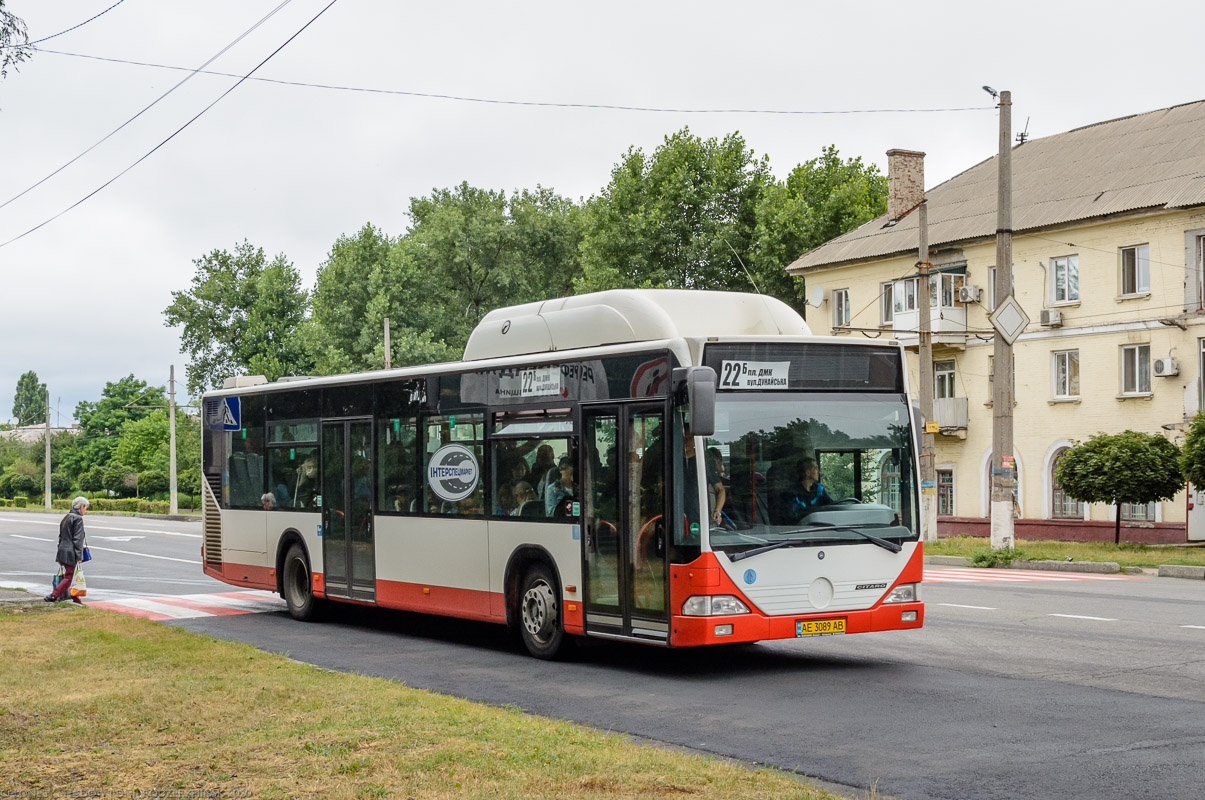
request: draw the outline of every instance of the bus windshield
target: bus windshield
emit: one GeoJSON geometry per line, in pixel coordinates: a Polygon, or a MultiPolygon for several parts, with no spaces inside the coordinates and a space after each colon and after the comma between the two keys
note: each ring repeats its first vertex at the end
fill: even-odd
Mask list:
{"type": "Polygon", "coordinates": [[[733,553],[774,545],[781,546],[826,543],[866,543],[877,538],[880,546],[917,536],[918,528],[910,415],[905,396],[898,393],[722,393],[717,402],[715,434],[705,440],[706,489],[711,513],[710,540],[713,549],[733,553]]]}

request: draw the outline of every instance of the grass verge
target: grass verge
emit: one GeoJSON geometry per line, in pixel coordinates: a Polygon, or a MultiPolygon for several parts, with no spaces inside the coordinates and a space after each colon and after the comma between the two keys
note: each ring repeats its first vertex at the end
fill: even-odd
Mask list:
{"type": "MultiPolygon", "coordinates": [[[[1032,560],[1066,560],[1069,555],[1073,561],[1112,561],[1124,566],[1156,567],[1162,564],[1205,565],[1205,547],[1191,547],[1124,543],[1120,545],[1094,542],[1068,542],[1017,539],[1014,557],[1032,560]]],[[[974,559],[991,559],[990,543],[985,538],[968,536],[954,536],[940,539],[935,543],[925,545],[925,554],[962,556],[974,559]]]]}
{"type": "Polygon", "coordinates": [[[152,796],[261,797],[366,798],[647,798],[658,797],[838,799],[835,795],[803,785],[788,774],[766,769],[748,770],[724,761],[637,745],[617,735],[413,689],[385,679],[329,672],[244,645],[225,642],[157,623],[105,611],[38,604],[0,609],[0,790],[62,794],[94,791],[152,796]]]}

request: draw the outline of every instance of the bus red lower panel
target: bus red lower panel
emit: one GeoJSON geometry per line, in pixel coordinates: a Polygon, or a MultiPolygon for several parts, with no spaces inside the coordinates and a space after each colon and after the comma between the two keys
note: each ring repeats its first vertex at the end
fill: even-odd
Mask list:
{"type": "Polygon", "coordinates": [[[453,588],[384,580],[376,580],[377,604],[383,607],[494,622],[502,621],[491,613],[491,593],[487,591],[453,588]]]}
{"type": "Polygon", "coordinates": [[[207,563],[203,565],[203,571],[206,575],[230,584],[240,586],[276,592],[276,572],[274,568],[224,562],[215,567],[207,563]]]}
{"type": "Polygon", "coordinates": [[[924,619],[924,603],[901,603],[879,606],[864,610],[770,617],[757,613],[726,616],[676,616],[672,618],[671,646],[696,646],[710,644],[796,638],[796,621],[811,619],[845,619],[846,633],[859,633],[889,630],[922,628],[924,619]],[[715,628],[723,625],[732,625],[731,635],[715,635],[715,628]],[[903,612],[916,612],[916,621],[902,621],[903,612]]]}

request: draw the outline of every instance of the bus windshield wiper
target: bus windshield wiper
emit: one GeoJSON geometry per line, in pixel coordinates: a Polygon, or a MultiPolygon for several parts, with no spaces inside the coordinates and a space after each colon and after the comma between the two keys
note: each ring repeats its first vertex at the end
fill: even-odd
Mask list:
{"type": "Polygon", "coordinates": [[[848,531],[863,537],[878,546],[895,553],[901,552],[902,546],[897,543],[866,533],[863,528],[874,528],[895,527],[894,525],[885,523],[870,523],[863,525],[837,525],[825,523],[817,523],[806,528],[786,532],[785,535],[815,531],[815,530],[848,531]]]}
{"type": "MultiPolygon", "coordinates": [[[[829,531],[849,531],[863,537],[878,546],[895,553],[902,552],[902,546],[897,543],[864,532],[861,528],[895,527],[891,524],[873,523],[859,526],[849,525],[836,525],[819,523],[809,527],[785,532],[783,536],[820,530],[829,531]]],[[[731,561],[737,561],[787,546],[797,546],[807,543],[808,540],[798,539],[791,539],[777,542],[737,553],[729,556],[731,561]]]]}
{"type": "Polygon", "coordinates": [[[799,546],[806,543],[807,540],[795,539],[781,541],[729,555],[729,559],[734,562],[738,561],[787,546],[799,546]]]}

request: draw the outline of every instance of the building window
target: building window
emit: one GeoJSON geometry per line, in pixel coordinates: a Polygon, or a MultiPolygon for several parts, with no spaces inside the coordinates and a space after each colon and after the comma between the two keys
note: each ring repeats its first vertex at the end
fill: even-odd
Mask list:
{"type": "Polygon", "coordinates": [[[954,512],[954,475],[952,470],[937,470],[937,479],[938,516],[952,516],[954,512]]]}
{"type": "Polygon", "coordinates": [[[1121,519],[1124,521],[1141,521],[1154,522],[1156,518],[1156,503],[1153,502],[1145,504],[1137,503],[1139,504],[1121,503],[1121,519]]]}
{"type": "Polygon", "coordinates": [[[1073,255],[1051,259],[1052,289],[1052,302],[1059,303],[1079,301],[1078,276],[1078,256],[1073,255]]]}
{"type": "Polygon", "coordinates": [[[995,310],[996,306],[996,267],[993,266],[988,269],[988,283],[987,287],[988,305],[988,309],[989,313],[995,310]]]}
{"type": "Polygon", "coordinates": [[[894,287],[894,314],[909,312],[917,310],[917,293],[918,283],[917,278],[897,282],[894,287]]]}
{"type": "Polygon", "coordinates": [[[1056,455],[1052,462],[1050,479],[1052,492],[1052,517],[1059,519],[1084,519],[1084,504],[1070,497],[1063,491],[1056,478],[1058,465],[1068,449],[1064,449],[1056,455]]]}
{"type": "Polygon", "coordinates": [[[882,461],[880,467],[879,500],[881,504],[886,505],[898,512],[901,508],[900,485],[900,471],[898,462],[894,458],[888,457],[882,461]]]}
{"type": "Polygon", "coordinates": [[[1121,350],[1122,358],[1122,394],[1146,394],[1151,392],[1150,377],[1150,348],[1149,344],[1123,346],[1121,350]]]}
{"type": "Polygon", "coordinates": [[[1205,235],[1196,237],[1196,263],[1198,294],[1198,308],[1205,311],[1205,235]]]}
{"type": "Polygon", "coordinates": [[[833,291],[834,325],[838,327],[843,326],[849,326],[851,317],[849,293],[849,289],[838,289],[833,291]]]}
{"type": "Polygon", "coordinates": [[[1149,245],[1144,245],[1122,248],[1120,252],[1121,266],[1121,294],[1128,295],[1146,293],[1150,292],[1149,259],[1149,245]]]}
{"type": "Polygon", "coordinates": [[[1079,380],[1079,361],[1078,350],[1053,352],[1053,395],[1055,399],[1066,399],[1078,397],[1080,393],[1079,380]]]}
{"type": "Polygon", "coordinates": [[[880,323],[883,325],[892,325],[894,316],[894,284],[889,282],[880,284],[881,291],[880,298],[880,323]]]}
{"type": "Polygon", "coordinates": [[[935,384],[935,397],[939,399],[955,397],[954,379],[955,375],[955,360],[945,360],[934,362],[935,384]]]}

